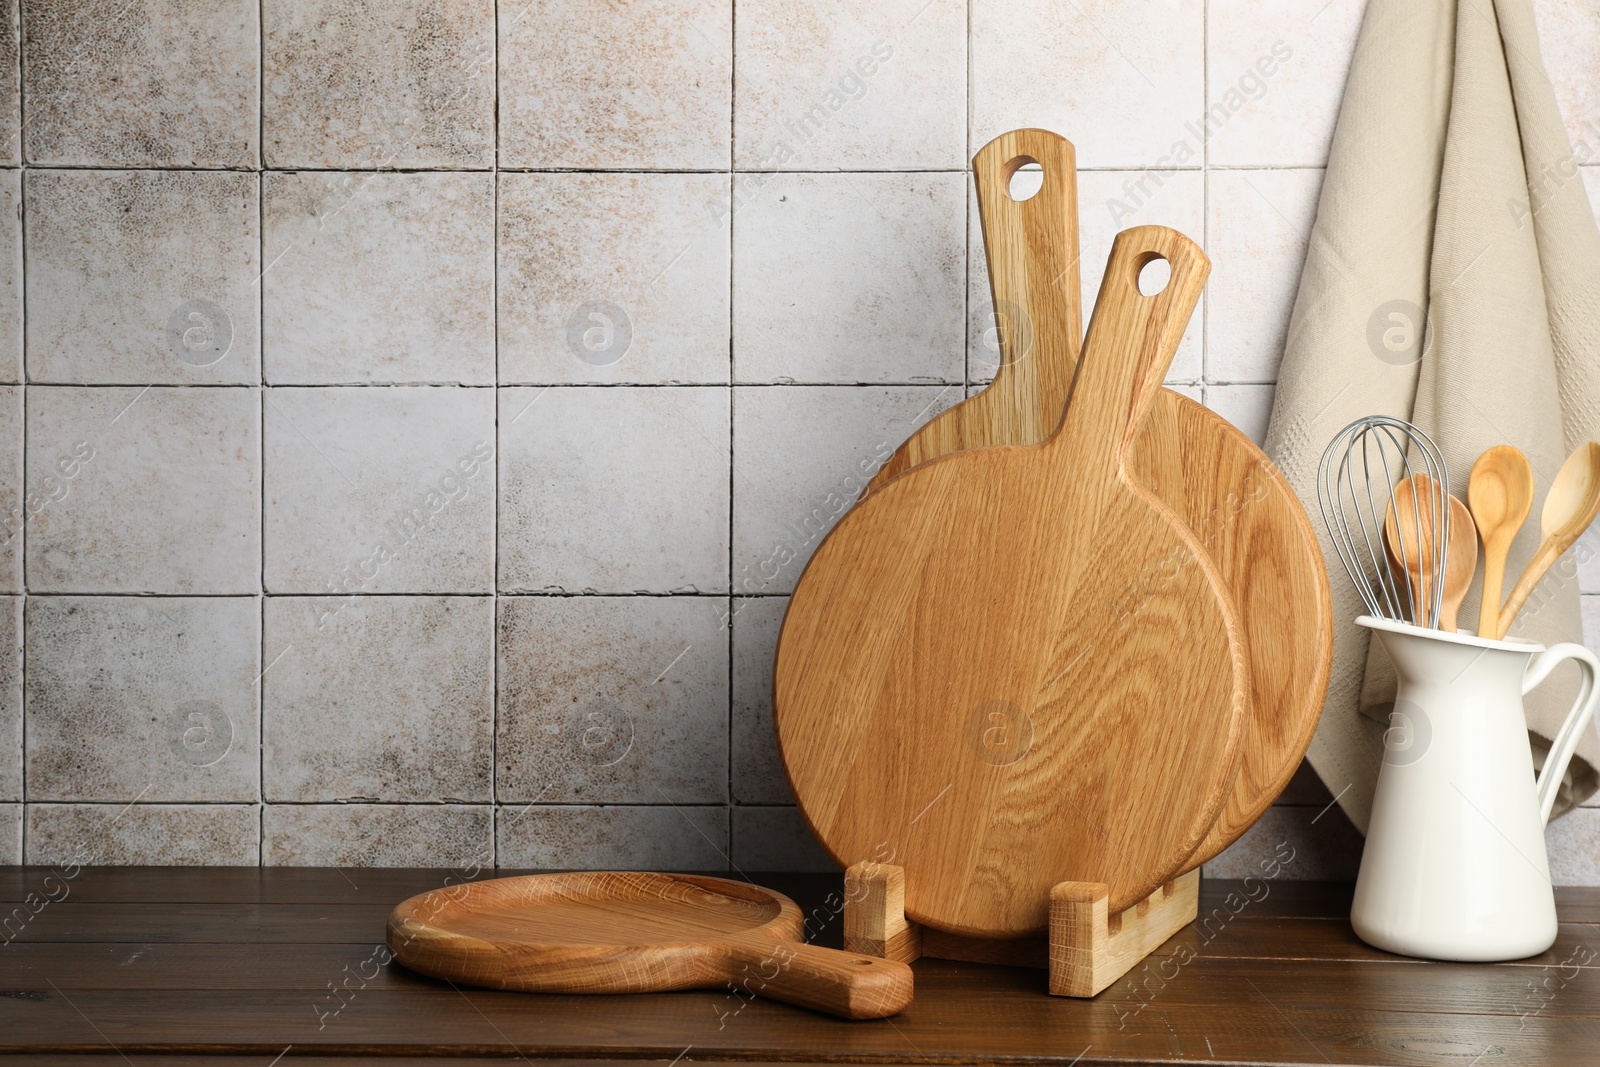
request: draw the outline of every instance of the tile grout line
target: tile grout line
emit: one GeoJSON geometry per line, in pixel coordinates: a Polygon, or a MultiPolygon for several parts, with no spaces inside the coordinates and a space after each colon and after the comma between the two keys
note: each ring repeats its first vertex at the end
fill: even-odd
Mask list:
{"type": "Polygon", "coordinates": [[[25,89],[22,75],[25,35],[21,3],[17,2],[18,63],[17,67],[18,105],[18,254],[22,275],[18,282],[20,323],[19,352],[19,415],[21,426],[20,484],[18,488],[18,543],[16,561],[20,594],[17,619],[18,633],[19,696],[21,727],[19,773],[19,824],[16,831],[19,848],[18,862],[26,863],[28,859],[28,769],[27,736],[28,730],[27,669],[28,595],[26,568],[28,533],[26,520],[28,435],[27,430],[27,401],[29,390],[27,368],[27,295],[26,186],[28,182],[26,163],[25,89]]]}
{"type": "MultiPolygon", "coordinates": [[[[247,174],[266,173],[289,174],[384,175],[406,176],[417,175],[501,174],[556,175],[721,175],[729,172],[728,168],[624,168],[410,167],[344,167],[302,166],[220,167],[63,164],[58,162],[0,164],[0,171],[25,169],[48,172],[63,172],[247,174]]],[[[966,174],[968,167],[918,167],[884,168],[843,167],[828,169],[783,168],[782,174],[819,176],[872,174],[895,175],[935,174],[939,173],[966,174]]],[[[1129,160],[1118,163],[1078,165],[1078,173],[1196,173],[1204,168],[1200,165],[1177,165],[1155,166],[1145,160],[1129,160]]],[[[1254,172],[1324,170],[1325,163],[1268,163],[1215,163],[1209,169],[1254,172]]],[[[775,172],[764,170],[748,170],[734,167],[733,174],[767,177],[775,172]]],[[[1580,170],[1600,172],[1600,163],[1577,163],[1580,170]]]]}
{"type": "Polygon", "coordinates": [[[727,180],[727,193],[730,210],[728,214],[727,270],[728,284],[728,373],[727,400],[729,445],[728,456],[728,526],[726,619],[727,679],[725,782],[723,795],[727,808],[726,820],[728,864],[732,866],[735,847],[732,819],[734,764],[735,699],[734,694],[735,619],[734,502],[736,490],[734,474],[735,452],[734,422],[736,411],[734,329],[734,232],[736,211],[732,208],[735,189],[735,171],[737,159],[737,0],[730,4],[729,148],[727,180]]]}
{"type": "MultiPolygon", "coordinates": [[[[1201,364],[1200,371],[1200,404],[1205,407],[1208,393],[1209,351],[1209,313],[1210,291],[1205,291],[1199,307],[1201,319],[1200,330],[1201,364]]],[[[1202,181],[1201,244],[1203,249],[1209,247],[1210,162],[1209,135],[1202,139],[1200,173],[1202,181]]],[[[1202,0],[1202,103],[1205,115],[1209,115],[1209,12],[1210,0],[1202,0]]]]}
{"type": "Polygon", "coordinates": [[[492,4],[493,69],[491,81],[493,126],[492,165],[492,222],[491,305],[492,341],[495,366],[493,404],[495,489],[492,518],[490,571],[490,697],[491,725],[489,740],[489,836],[487,849],[490,869],[500,868],[499,842],[498,743],[500,701],[499,656],[500,583],[499,579],[500,505],[503,489],[501,465],[502,447],[500,428],[501,371],[499,322],[500,249],[500,94],[499,90],[501,41],[499,0],[492,4]]]}
{"type": "MultiPolygon", "coordinates": [[[[972,293],[971,270],[972,266],[971,217],[971,200],[963,183],[962,195],[965,254],[965,268],[962,284],[964,314],[962,321],[961,337],[963,362],[963,399],[968,395],[974,383],[971,366],[972,330],[971,313],[972,293]]],[[[974,58],[972,43],[972,5],[977,0],[965,0],[965,61],[964,110],[965,120],[964,145],[968,160],[976,153],[973,147],[975,136],[973,85],[974,58]]]]}
{"type": "MultiPolygon", "coordinates": [[[[260,568],[258,574],[260,597],[258,648],[258,663],[266,664],[267,597],[265,580],[268,496],[265,466],[266,443],[265,434],[267,391],[265,337],[265,272],[260,269],[267,252],[265,208],[266,177],[265,106],[265,0],[258,0],[257,159],[260,170],[257,180],[258,212],[258,258],[255,265],[258,324],[258,376],[260,384],[258,403],[258,474],[260,482],[261,513],[259,519],[260,568]]],[[[266,667],[257,676],[256,695],[258,707],[258,811],[257,866],[262,866],[265,858],[265,787],[266,667]]]]}

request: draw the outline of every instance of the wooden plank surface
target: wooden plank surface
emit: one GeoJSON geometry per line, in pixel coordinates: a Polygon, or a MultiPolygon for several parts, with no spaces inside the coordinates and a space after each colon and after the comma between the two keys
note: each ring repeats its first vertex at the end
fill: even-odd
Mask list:
{"type": "MultiPolygon", "coordinates": [[[[183,997],[168,991],[80,991],[0,1004],[0,1042],[14,1049],[159,1051],[177,1046],[210,1052],[273,1053],[290,1044],[303,1051],[420,1053],[432,1049],[462,1054],[517,1050],[528,1056],[616,1055],[669,1060],[690,1047],[711,1059],[801,1057],[865,1061],[913,1057],[958,1062],[987,1059],[1069,1062],[1082,1052],[1160,1059],[1183,1055],[1204,1061],[1208,1044],[1215,1058],[1288,1063],[1318,1062],[1344,1048],[1343,1062],[1367,1062],[1349,1051],[1446,1038],[1461,1048],[1502,1047],[1512,1063],[1586,1063],[1597,1033],[1596,1018],[1550,1010],[1531,1016],[1416,1011],[1380,1003],[1357,986],[1311,1008],[1299,1005],[1329,989],[1300,989],[1290,974],[1258,974],[1236,1001],[1163,995],[1136,1013],[1108,993],[1091,1002],[1048,997],[1035,985],[1022,987],[993,968],[932,961],[918,967],[918,1002],[892,1021],[852,1024],[756,999],[735,1016],[736,1003],[703,993],[649,994],[628,998],[545,996],[461,989],[358,993],[337,1016],[318,1015],[305,992],[198,991],[183,997]],[[1571,1049],[1570,1059],[1553,1059],[1551,1052],[1571,1049]]],[[[1376,1062],[1416,1062],[1393,1057],[1376,1062]]]]}
{"type": "MultiPolygon", "coordinates": [[[[1511,965],[1440,964],[1405,959],[1362,947],[1348,927],[1349,886],[1281,882],[1204,884],[1202,912],[1228,907],[1248,892],[1260,897],[1211,930],[1190,927],[1095,999],[1077,1000],[1045,996],[1042,972],[933,960],[916,963],[917,1000],[892,1020],[852,1023],[768,1002],[713,992],[591,997],[516,994],[461,988],[411,974],[374,956],[390,901],[327,902],[341,880],[335,871],[256,879],[247,872],[94,870],[79,875],[102,899],[48,903],[28,926],[39,935],[0,945],[0,1063],[65,1064],[228,1065],[306,1064],[419,1061],[435,1065],[523,1057],[541,1064],[627,1062],[907,1063],[1001,1061],[1048,1064],[1205,1063],[1513,1064],[1594,1062],[1600,1042],[1600,889],[1561,891],[1562,937],[1551,954],[1511,965]],[[316,935],[310,942],[261,940],[296,927],[316,935]],[[295,904],[291,885],[310,900],[295,904]]],[[[766,884],[792,895],[805,911],[827,917],[842,878],[771,876],[766,884]]],[[[347,872],[357,877],[357,896],[393,891],[398,899],[439,872],[347,872]]],[[[838,943],[843,917],[815,924],[820,941],[838,943]]]]}

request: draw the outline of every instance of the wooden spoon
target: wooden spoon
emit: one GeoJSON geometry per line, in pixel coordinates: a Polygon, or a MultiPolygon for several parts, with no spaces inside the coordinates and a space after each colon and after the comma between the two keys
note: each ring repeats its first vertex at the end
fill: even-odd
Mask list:
{"type": "Polygon", "coordinates": [[[1473,466],[1468,483],[1468,501],[1482,541],[1484,550],[1484,578],[1477,634],[1481,637],[1498,639],[1504,572],[1508,553],[1532,506],[1534,495],[1534,481],[1531,466],[1523,453],[1511,445],[1498,445],[1484,452],[1473,466]]]}
{"type": "MultiPolygon", "coordinates": [[[[1385,517],[1384,536],[1392,560],[1402,559],[1411,589],[1415,625],[1426,626],[1433,592],[1433,545],[1438,535],[1434,523],[1435,502],[1442,490],[1427,474],[1416,474],[1396,488],[1393,504],[1385,517]]],[[[1454,633],[1457,628],[1457,617],[1476,570],[1477,532],[1470,512],[1457,498],[1444,494],[1449,501],[1449,530],[1446,544],[1438,629],[1454,633]]]]}
{"type": "Polygon", "coordinates": [[[1521,575],[1500,613],[1496,636],[1502,639],[1532,591],[1549,568],[1584,532],[1600,510],[1600,442],[1590,441],[1579,446],[1566,460],[1551,486],[1541,513],[1542,541],[1535,555],[1521,575]]]}

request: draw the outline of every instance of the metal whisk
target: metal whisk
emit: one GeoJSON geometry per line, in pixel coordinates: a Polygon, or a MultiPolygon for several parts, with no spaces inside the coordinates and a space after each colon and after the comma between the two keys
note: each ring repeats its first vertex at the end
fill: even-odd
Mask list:
{"type": "Polygon", "coordinates": [[[1439,448],[1427,434],[1405,420],[1384,416],[1368,416],[1351,423],[1337,434],[1324,452],[1319,467],[1318,496],[1322,517],[1345,569],[1371,615],[1432,628],[1439,627],[1449,529],[1448,467],[1439,448]],[[1406,555],[1406,538],[1402,533],[1389,548],[1399,566],[1397,576],[1387,557],[1383,532],[1386,517],[1402,514],[1396,500],[1395,486],[1410,483],[1413,474],[1426,474],[1431,481],[1430,489],[1410,511],[1415,526],[1411,540],[1422,555],[1420,571],[1430,577],[1414,592],[1406,555]],[[1441,519],[1423,524],[1424,506],[1441,519]]]}

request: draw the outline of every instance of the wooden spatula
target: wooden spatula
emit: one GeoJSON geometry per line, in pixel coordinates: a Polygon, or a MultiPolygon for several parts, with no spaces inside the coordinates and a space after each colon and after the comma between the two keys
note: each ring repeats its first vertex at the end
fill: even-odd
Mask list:
{"type": "Polygon", "coordinates": [[[1129,907],[1176,874],[1210,828],[1234,779],[1248,681],[1235,611],[1212,561],[1175,515],[1129,477],[1125,456],[1159,388],[1210,267],[1200,249],[1176,231],[1146,226],[1123,232],[1115,242],[1066,417],[1043,445],[970,449],[935,458],[883,486],[850,511],[820,546],[794,590],[780,639],[775,670],[775,720],[785,764],[801,810],[825,847],[843,865],[874,857],[906,868],[906,914],[940,929],[979,936],[1017,936],[1044,928],[1051,885],[1067,879],[1105,883],[1112,912],[1129,907]],[[980,740],[997,713],[1030,739],[1004,761],[993,759],[980,740]],[[1153,297],[1139,292],[1140,269],[1158,257],[1170,262],[1171,280],[1153,297]]]}
{"type": "Polygon", "coordinates": [[[630,993],[731,987],[743,997],[758,995],[852,1019],[879,1018],[901,1011],[912,999],[912,974],[906,964],[805,944],[801,911],[789,897],[753,885],[716,878],[654,873],[583,872],[493,879],[423,893],[396,906],[388,921],[387,943],[396,960],[415,971],[455,982],[501,989],[565,993],[630,993]]]}
{"type": "Polygon", "coordinates": [[[1541,515],[1542,540],[1535,555],[1519,578],[1501,611],[1497,637],[1504,637],[1515,617],[1549,567],[1581,537],[1600,511],[1600,442],[1589,441],[1579,446],[1565,461],[1550,488],[1541,515]]]}

